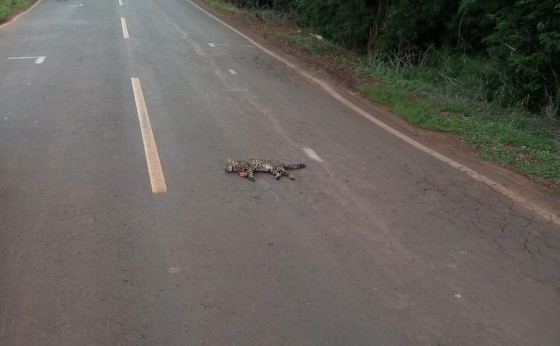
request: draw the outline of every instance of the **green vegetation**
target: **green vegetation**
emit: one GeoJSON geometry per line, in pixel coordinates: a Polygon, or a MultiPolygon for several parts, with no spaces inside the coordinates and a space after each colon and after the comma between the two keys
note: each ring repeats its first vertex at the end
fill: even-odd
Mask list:
{"type": "Polygon", "coordinates": [[[292,32],[280,32],[277,34],[288,40],[293,41],[301,45],[308,51],[313,54],[319,55],[326,56],[340,63],[345,66],[350,66],[351,64],[347,54],[346,50],[339,46],[329,42],[321,40],[315,39],[317,38],[309,36],[305,36],[292,32]]]}
{"type": "Polygon", "coordinates": [[[296,12],[295,20],[300,26],[324,36],[327,40],[318,40],[314,36],[292,32],[278,32],[279,37],[299,44],[312,54],[328,57],[360,73],[372,76],[383,83],[379,86],[358,88],[374,101],[384,104],[413,123],[424,128],[455,133],[479,148],[483,157],[504,165],[513,166],[530,176],[555,182],[560,185],[560,84],[558,77],[560,70],[560,4],[551,0],[463,0],[459,1],[443,0],[358,0],[354,1],[332,0],[232,0],[228,1],[251,12],[268,10],[296,12]],[[359,55],[349,54],[343,47],[352,50],[359,55]]]}
{"type": "Polygon", "coordinates": [[[27,0],[0,0],[0,22],[4,21],[7,18],[14,8],[23,8],[27,6],[28,2],[27,0]]]}
{"type": "Polygon", "coordinates": [[[226,2],[219,0],[207,0],[207,3],[213,7],[224,11],[230,12],[234,12],[234,13],[239,11],[237,7],[227,2],[226,2]]]}

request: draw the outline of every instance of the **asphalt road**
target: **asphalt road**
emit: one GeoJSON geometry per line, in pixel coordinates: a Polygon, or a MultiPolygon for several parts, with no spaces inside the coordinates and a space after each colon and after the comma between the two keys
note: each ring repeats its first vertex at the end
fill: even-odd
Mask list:
{"type": "Polygon", "coordinates": [[[184,0],[109,0],[43,0],[37,7],[0,31],[0,345],[447,345],[560,345],[560,229],[554,224],[454,168],[417,149],[375,125],[184,0]],[[293,171],[296,180],[274,180],[270,174],[256,174],[256,183],[222,171],[227,158],[237,159],[250,157],[307,163],[306,169],[293,171]],[[144,103],[152,128],[138,120],[144,103]],[[322,161],[310,158],[302,148],[311,148],[322,161]],[[143,94],[133,90],[132,78],[137,78],[143,94]],[[123,22],[130,37],[124,39],[123,22]]]}

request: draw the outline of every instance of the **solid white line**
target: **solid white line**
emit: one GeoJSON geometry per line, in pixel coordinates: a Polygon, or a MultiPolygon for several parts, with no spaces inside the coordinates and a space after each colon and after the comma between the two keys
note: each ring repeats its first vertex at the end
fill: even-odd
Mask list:
{"type": "Polygon", "coordinates": [[[332,89],[328,83],[311,75],[286,59],[269,50],[238,30],[213,15],[195,3],[191,0],[186,0],[191,4],[198,9],[237,34],[272,57],[283,63],[311,82],[318,85],[329,94],[340,102],[383,129],[416,148],[437,159],[461,171],[472,178],[488,186],[497,192],[524,206],[529,210],[552,222],[560,227],[560,216],[559,216],[535,203],[528,200],[503,186],[497,182],[455,161],[427,147],[386,124],[354,104],[332,89]]]}
{"type": "Polygon", "coordinates": [[[152,189],[153,193],[165,193],[167,190],[165,179],[159,156],[148,113],[140,82],[139,78],[131,78],[134,95],[140,126],[144,147],[147,165],[152,189]]]}
{"type": "Polygon", "coordinates": [[[310,148],[302,148],[305,153],[311,158],[319,162],[323,162],[323,160],[310,148]]]}
{"type": "Polygon", "coordinates": [[[121,17],[121,24],[123,33],[123,37],[126,39],[130,38],[129,37],[129,35],[126,20],[124,17],[121,17]]]}
{"type": "Polygon", "coordinates": [[[231,69],[227,70],[233,75],[237,75],[237,72],[235,70],[231,69]]]}

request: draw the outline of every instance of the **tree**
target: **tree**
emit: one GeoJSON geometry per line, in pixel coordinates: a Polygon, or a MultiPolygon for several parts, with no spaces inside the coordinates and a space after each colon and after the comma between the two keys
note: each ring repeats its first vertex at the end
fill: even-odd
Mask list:
{"type": "Polygon", "coordinates": [[[488,52],[490,56],[500,62],[514,91],[509,102],[525,100],[530,107],[541,105],[545,102],[546,94],[556,94],[560,86],[558,79],[560,71],[560,4],[554,0],[518,0],[509,6],[505,6],[489,17],[495,22],[495,30],[485,40],[488,46],[488,52]]]}

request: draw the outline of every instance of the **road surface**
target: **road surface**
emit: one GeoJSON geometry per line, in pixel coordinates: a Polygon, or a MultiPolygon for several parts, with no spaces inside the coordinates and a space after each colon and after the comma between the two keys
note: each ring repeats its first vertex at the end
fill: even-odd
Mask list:
{"type": "Polygon", "coordinates": [[[0,345],[560,345],[560,229],[554,224],[458,170],[417,149],[366,119],[185,0],[43,0],[36,8],[0,30],[0,345]],[[295,181],[260,173],[254,183],[223,170],[226,160],[252,157],[306,163],[307,168],[294,171],[295,181]]]}

